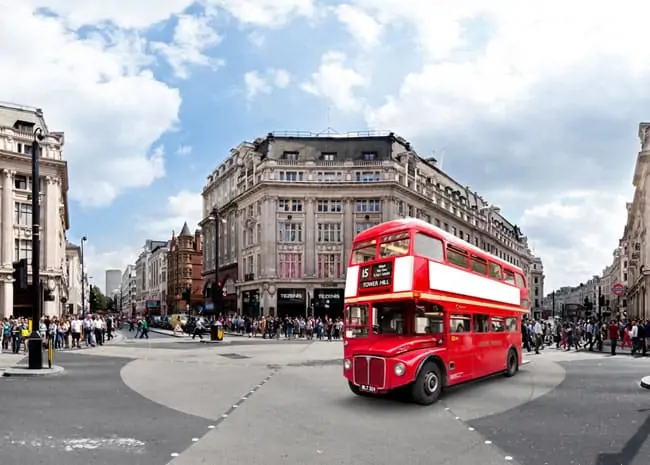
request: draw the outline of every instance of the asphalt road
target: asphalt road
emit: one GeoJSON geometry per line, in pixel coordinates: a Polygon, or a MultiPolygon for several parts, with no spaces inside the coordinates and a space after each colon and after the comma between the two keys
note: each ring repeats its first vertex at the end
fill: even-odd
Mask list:
{"type": "Polygon", "coordinates": [[[172,338],[158,342],[129,341],[87,351],[57,354],[57,362],[67,369],[62,376],[51,378],[0,378],[0,418],[7,419],[0,426],[0,465],[64,464],[105,465],[123,464],[182,465],[225,463],[232,465],[283,465],[288,463],[318,465],[393,465],[397,463],[444,465],[496,465],[506,462],[518,465],[647,465],[650,454],[650,392],[639,388],[639,379],[650,371],[645,359],[552,351],[530,356],[531,364],[524,366],[516,377],[508,379],[500,376],[448,390],[437,405],[422,407],[390,399],[357,397],[350,393],[341,375],[340,358],[341,345],[325,343],[301,344],[266,342],[215,345],[194,343],[172,338]],[[184,350],[168,350],[170,343],[184,350]]]}
{"type": "Polygon", "coordinates": [[[64,366],[66,370],[61,376],[34,378],[0,378],[1,395],[0,408],[0,464],[5,465],[114,465],[118,464],[141,465],[159,465],[167,463],[173,453],[180,453],[190,444],[192,437],[204,435],[210,421],[173,410],[148,400],[127,387],[120,379],[120,369],[130,361],[126,359],[82,354],[58,353],[57,364],[64,366]]]}
{"type": "MultiPolygon", "coordinates": [[[[120,332],[126,339],[135,339],[136,332],[135,330],[131,331],[128,330],[128,327],[124,327],[120,332]]],[[[170,341],[173,337],[150,331],[148,333],[149,339],[170,339],[170,341]]],[[[141,340],[146,340],[146,337],[141,340]]]]}
{"type": "Polygon", "coordinates": [[[650,455],[650,392],[639,387],[640,378],[650,373],[650,367],[644,359],[635,359],[628,357],[603,357],[594,354],[594,360],[575,361],[561,363],[566,371],[566,378],[558,387],[546,395],[518,408],[493,416],[472,421],[471,425],[506,452],[526,465],[574,464],[579,465],[647,465],[650,455]]]}

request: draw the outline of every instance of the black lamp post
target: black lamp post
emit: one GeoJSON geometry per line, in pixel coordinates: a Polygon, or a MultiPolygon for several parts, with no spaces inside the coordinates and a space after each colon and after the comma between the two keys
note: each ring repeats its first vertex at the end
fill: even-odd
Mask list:
{"type": "Polygon", "coordinates": [[[84,244],[87,240],[87,236],[83,236],[81,239],[81,274],[82,288],[81,292],[82,306],[82,319],[85,319],[86,313],[86,302],[85,298],[86,280],[85,272],[84,257],[84,244]]]}
{"type": "Polygon", "coordinates": [[[219,209],[216,207],[211,210],[211,215],[214,221],[215,228],[214,255],[214,264],[215,276],[212,289],[213,297],[214,313],[215,317],[219,315],[222,293],[222,289],[220,289],[218,271],[219,273],[219,233],[221,220],[219,214],[219,209]]]}
{"type": "Polygon", "coordinates": [[[41,148],[40,143],[44,137],[43,132],[41,128],[36,128],[34,132],[32,151],[32,164],[31,168],[32,188],[32,330],[28,340],[28,369],[43,369],[43,341],[39,332],[40,326],[40,320],[42,309],[42,301],[40,275],[40,183],[39,165],[41,148]]]}

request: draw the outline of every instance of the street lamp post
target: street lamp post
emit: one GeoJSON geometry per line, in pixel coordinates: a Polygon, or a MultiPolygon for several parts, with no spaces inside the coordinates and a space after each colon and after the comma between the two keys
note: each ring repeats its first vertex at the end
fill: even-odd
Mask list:
{"type": "Polygon", "coordinates": [[[32,330],[28,340],[28,369],[43,369],[43,341],[39,332],[42,307],[42,301],[40,275],[40,178],[39,170],[40,154],[41,149],[40,144],[44,137],[41,127],[35,129],[33,136],[31,176],[32,180],[32,330]]]}
{"type": "Polygon", "coordinates": [[[85,270],[84,257],[84,244],[87,240],[87,236],[83,236],[81,239],[81,274],[82,288],[81,292],[82,304],[82,319],[85,319],[86,313],[86,302],[85,298],[86,282],[85,270]]]}
{"type": "Polygon", "coordinates": [[[212,209],[211,215],[214,221],[215,226],[214,259],[214,264],[215,276],[213,286],[213,296],[214,314],[216,318],[219,314],[218,303],[221,304],[221,294],[222,290],[218,287],[219,278],[218,274],[219,270],[219,233],[221,218],[220,220],[219,211],[217,207],[212,209]]]}

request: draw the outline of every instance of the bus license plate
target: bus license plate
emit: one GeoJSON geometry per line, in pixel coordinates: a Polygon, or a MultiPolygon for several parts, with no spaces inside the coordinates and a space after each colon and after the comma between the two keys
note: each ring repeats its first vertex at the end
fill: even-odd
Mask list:
{"type": "Polygon", "coordinates": [[[373,386],[365,385],[360,385],[360,388],[362,391],[374,393],[377,392],[377,388],[373,386]]]}

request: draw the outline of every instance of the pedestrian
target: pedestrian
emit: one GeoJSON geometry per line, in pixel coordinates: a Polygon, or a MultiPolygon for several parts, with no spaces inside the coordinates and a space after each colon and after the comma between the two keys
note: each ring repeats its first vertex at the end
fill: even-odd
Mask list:
{"type": "Polygon", "coordinates": [[[619,329],[618,325],[615,320],[612,320],[608,327],[608,337],[610,341],[611,347],[611,354],[612,356],[616,355],[616,346],[618,341],[619,335],[619,329]]]}
{"type": "Polygon", "coordinates": [[[142,319],[141,323],[139,327],[140,333],[140,338],[147,337],[145,338],[149,339],[148,332],[148,323],[146,319],[142,319]]]}
{"type": "Polygon", "coordinates": [[[199,318],[200,319],[196,319],[194,328],[192,334],[193,341],[198,334],[200,340],[204,339],[203,338],[202,336],[203,328],[203,323],[201,319],[199,318]]]}

